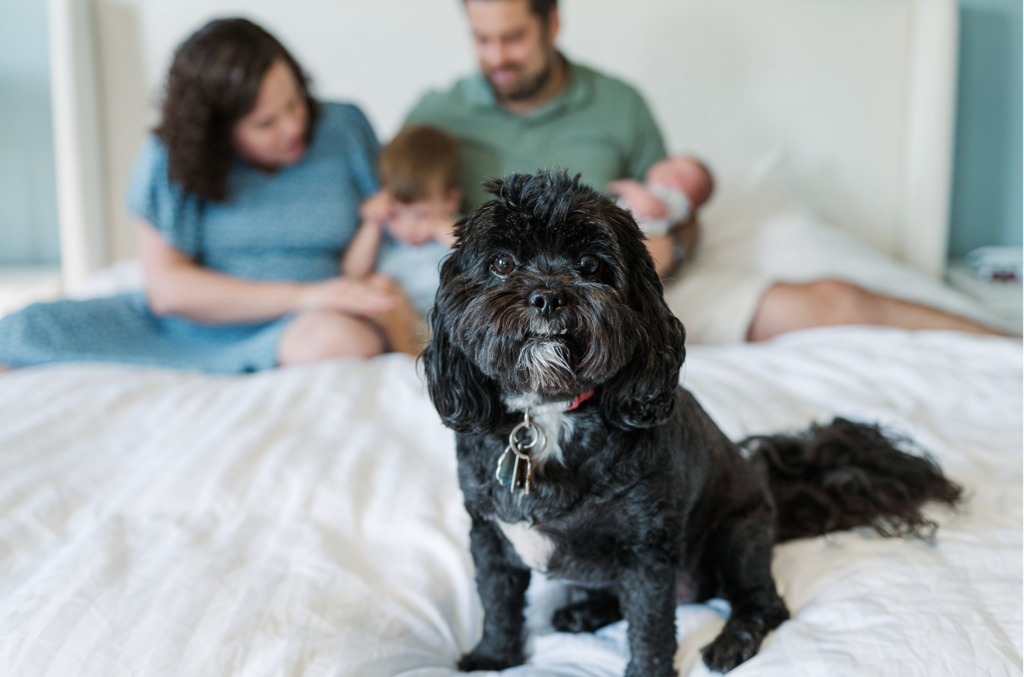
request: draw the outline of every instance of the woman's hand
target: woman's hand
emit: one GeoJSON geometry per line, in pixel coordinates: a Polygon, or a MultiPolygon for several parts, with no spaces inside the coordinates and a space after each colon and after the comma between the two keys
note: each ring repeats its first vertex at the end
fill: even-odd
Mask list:
{"type": "Polygon", "coordinates": [[[376,279],[376,275],[372,274],[364,279],[354,279],[346,277],[339,277],[304,285],[300,293],[297,310],[329,310],[371,318],[393,309],[400,303],[390,287],[382,286],[376,279]]]}

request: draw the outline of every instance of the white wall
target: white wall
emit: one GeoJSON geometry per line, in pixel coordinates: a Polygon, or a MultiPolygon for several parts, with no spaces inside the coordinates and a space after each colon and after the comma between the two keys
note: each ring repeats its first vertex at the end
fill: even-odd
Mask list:
{"type": "MultiPolygon", "coordinates": [[[[403,17],[385,24],[365,2],[299,3],[282,18],[280,1],[260,0],[241,4],[184,0],[171,6],[150,0],[100,0],[96,19],[123,37],[105,48],[107,60],[116,62],[127,80],[146,84],[142,98],[125,97],[108,115],[114,129],[141,119],[151,123],[171,44],[196,26],[195,17],[222,15],[232,6],[268,23],[310,65],[325,95],[355,100],[365,107],[383,139],[391,135],[423,86],[441,86],[474,66],[460,0],[386,0],[392,17],[403,17]],[[317,43],[322,35],[352,43],[360,62],[344,65],[319,58],[317,43]],[[145,46],[146,58],[138,59],[142,20],[153,26],[167,24],[154,33],[168,37],[145,46]],[[428,54],[424,61],[445,66],[426,73],[417,68],[416,54],[428,54]],[[138,13],[137,3],[148,8],[138,13]]],[[[954,254],[982,244],[1021,243],[1020,62],[1020,0],[960,0],[963,35],[951,244],[954,254]]],[[[45,0],[3,0],[0,4],[0,263],[54,263],[59,256],[51,135],[45,0]]],[[[647,92],[660,90],[655,62],[673,45],[699,64],[701,54],[686,51],[689,26],[659,20],[676,0],[646,0],[637,3],[599,0],[563,0],[565,49],[613,72],[651,73],[648,79],[634,77],[647,92]],[[615,47],[615,39],[594,31],[610,19],[634,40],[638,37],[652,48],[624,53],[615,47]]],[[[702,151],[699,127],[671,120],[664,109],[657,109],[673,147],[702,151]]],[[[750,61],[755,58],[738,38],[729,71],[736,77],[751,77],[750,61]]],[[[124,168],[111,167],[110,204],[120,205],[124,168]]],[[[698,97],[690,100],[691,116],[714,115],[713,101],[698,97]]],[[[132,153],[138,136],[115,136],[132,153]]],[[[130,242],[115,247],[114,257],[130,255],[130,242]]],[[[757,135],[764,130],[740,129],[738,135],[757,135]]],[[[895,21],[891,30],[902,31],[903,23],[895,21]]]]}
{"type": "MultiPolygon", "coordinates": [[[[923,222],[945,247],[945,226],[934,227],[935,216],[912,213],[920,206],[902,174],[909,163],[923,164],[909,155],[934,147],[937,161],[925,164],[927,172],[949,160],[938,142],[915,149],[904,130],[915,101],[906,94],[915,56],[908,47],[912,14],[919,9],[944,6],[939,0],[818,0],[633,0],[562,0],[563,46],[569,56],[627,78],[647,97],[673,151],[695,151],[721,174],[732,173],[780,142],[788,145],[799,184],[826,218],[857,233],[876,248],[914,263],[937,258],[905,243],[906,222],[923,222]]],[[[415,100],[429,87],[444,86],[476,67],[461,0],[377,0],[373,2],[241,0],[94,0],[101,36],[100,57],[104,74],[106,165],[108,215],[116,222],[109,252],[115,260],[133,254],[132,232],[121,204],[132,155],[153,115],[174,46],[204,22],[217,16],[244,15],[264,24],[284,42],[311,72],[322,97],[355,101],[364,107],[382,139],[390,138],[415,100]]],[[[942,104],[927,112],[943,129],[942,104]]],[[[935,274],[935,262],[921,265],[935,274]]],[[[936,192],[929,184],[925,201],[936,192]]],[[[937,219],[944,223],[945,205],[937,219]]]]}

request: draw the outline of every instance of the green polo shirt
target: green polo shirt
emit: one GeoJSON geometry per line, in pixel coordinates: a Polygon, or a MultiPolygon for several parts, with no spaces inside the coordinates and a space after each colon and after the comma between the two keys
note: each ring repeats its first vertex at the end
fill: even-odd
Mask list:
{"type": "Polygon", "coordinates": [[[491,197],[482,189],[482,182],[514,171],[527,172],[556,167],[582,174],[582,180],[603,192],[608,182],[623,178],[641,180],[650,165],[666,156],[664,141],[648,108],[639,93],[627,84],[581,65],[569,63],[568,83],[559,95],[541,107],[525,115],[514,114],[499,106],[491,89],[482,75],[478,74],[459,80],[450,90],[426,94],[408,116],[407,123],[432,124],[445,129],[460,141],[463,171],[464,209],[471,210],[491,197]]]}

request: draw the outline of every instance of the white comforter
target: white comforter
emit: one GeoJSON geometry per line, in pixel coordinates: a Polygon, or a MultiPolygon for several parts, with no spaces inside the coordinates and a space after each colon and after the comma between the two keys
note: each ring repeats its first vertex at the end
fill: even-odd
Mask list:
{"type": "MultiPolygon", "coordinates": [[[[455,659],[474,644],[482,622],[467,545],[468,521],[456,480],[452,434],[441,426],[420,384],[412,360],[394,356],[230,377],[104,366],[67,366],[27,369],[0,375],[0,676],[328,675],[432,677],[453,674],[455,659]]],[[[803,331],[765,345],[691,349],[681,378],[730,436],[798,428],[842,414],[911,435],[969,490],[963,512],[932,511],[941,525],[935,545],[849,533],[777,547],[774,574],[792,615],[734,675],[1020,675],[1022,667],[1022,353],[1020,341],[864,328],[803,331]]],[[[623,622],[581,637],[552,632],[548,619],[562,592],[558,584],[537,578],[530,592],[528,664],[507,674],[540,676],[621,675],[628,658],[623,622]]],[[[678,607],[680,673],[704,675],[698,650],[718,632],[729,609],[716,603],[678,607]]]]}

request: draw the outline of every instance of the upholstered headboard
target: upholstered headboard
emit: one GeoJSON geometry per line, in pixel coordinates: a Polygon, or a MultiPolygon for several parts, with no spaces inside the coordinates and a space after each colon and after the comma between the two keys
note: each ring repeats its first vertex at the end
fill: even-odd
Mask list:
{"type": "MultiPolygon", "coordinates": [[[[945,264],[953,122],[957,36],[956,0],[563,0],[561,47],[571,57],[635,82],[648,100],[672,150],[693,152],[706,159],[720,175],[736,171],[780,143],[786,148],[787,173],[796,190],[825,218],[875,247],[937,278],[945,264]]],[[[287,0],[50,0],[53,97],[64,265],[67,280],[73,282],[97,267],[134,255],[133,223],[123,209],[123,194],[133,158],[148,127],[153,124],[164,77],[174,47],[195,28],[213,17],[243,15],[262,23],[287,45],[312,75],[321,98],[355,101],[367,112],[382,140],[392,135],[415,100],[427,88],[444,86],[476,66],[460,0],[287,0]]]]}

